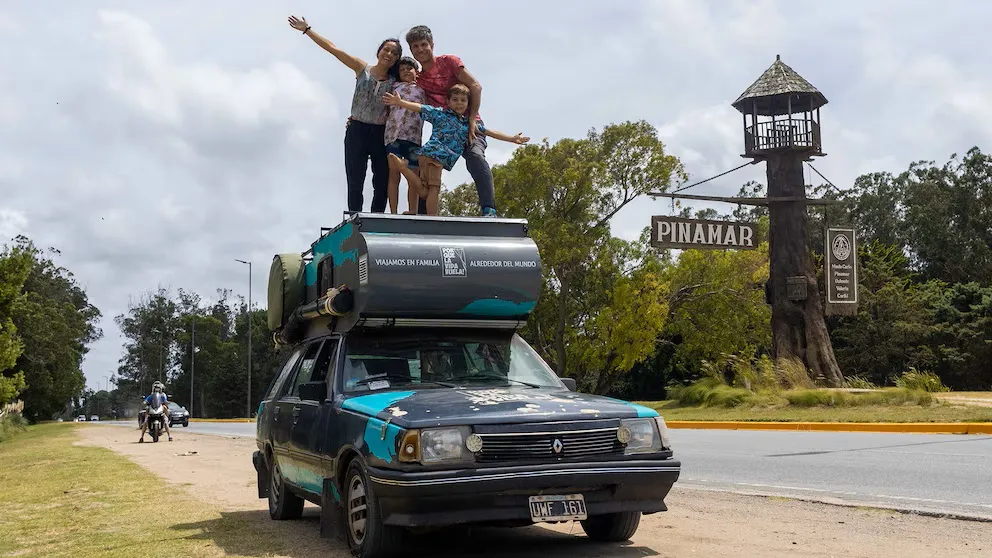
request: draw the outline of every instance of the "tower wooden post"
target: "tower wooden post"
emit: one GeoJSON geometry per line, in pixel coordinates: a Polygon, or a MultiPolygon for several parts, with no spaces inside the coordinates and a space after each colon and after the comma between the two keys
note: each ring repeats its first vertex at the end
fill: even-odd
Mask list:
{"type": "Polygon", "coordinates": [[[814,156],[823,156],[820,132],[819,108],[828,102],[824,95],[776,56],[776,60],[732,105],[743,114],[745,147],[743,157],[765,162],[770,226],[769,232],[770,272],[768,292],[772,309],[773,357],[800,358],[816,377],[821,377],[831,386],[840,387],[845,380],[836,361],[826,325],[807,233],[806,213],[807,201],[802,164],[814,156]]]}

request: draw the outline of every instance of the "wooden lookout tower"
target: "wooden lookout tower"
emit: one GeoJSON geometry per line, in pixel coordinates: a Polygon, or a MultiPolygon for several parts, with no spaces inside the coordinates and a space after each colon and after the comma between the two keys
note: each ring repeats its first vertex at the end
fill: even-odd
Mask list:
{"type": "Polygon", "coordinates": [[[811,201],[806,196],[803,162],[824,154],[822,150],[819,109],[828,102],[824,95],[776,56],[775,62],[731,105],[743,114],[745,148],[742,157],[765,162],[770,223],[769,235],[770,267],[768,294],[772,309],[773,357],[796,357],[802,360],[816,377],[822,378],[830,385],[838,387],[845,381],[836,361],[827,329],[814,266],[807,236],[806,207],[811,201]]]}

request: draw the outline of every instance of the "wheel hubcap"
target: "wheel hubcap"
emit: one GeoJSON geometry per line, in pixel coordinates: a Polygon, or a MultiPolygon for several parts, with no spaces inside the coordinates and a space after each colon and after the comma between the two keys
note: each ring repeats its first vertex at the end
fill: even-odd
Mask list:
{"type": "Polygon", "coordinates": [[[365,487],[360,475],[354,475],[349,482],[348,499],[348,520],[351,536],[357,545],[361,545],[366,535],[367,504],[365,487]]]}
{"type": "Polygon", "coordinates": [[[279,495],[279,491],[281,487],[281,476],[277,465],[274,461],[274,456],[273,461],[272,472],[270,476],[270,495],[273,501],[278,501],[279,495]]]}

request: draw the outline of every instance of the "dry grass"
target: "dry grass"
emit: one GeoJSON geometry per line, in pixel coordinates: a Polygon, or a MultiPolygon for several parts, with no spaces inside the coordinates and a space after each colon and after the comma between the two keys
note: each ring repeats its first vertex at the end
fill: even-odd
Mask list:
{"type": "Polygon", "coordinates": [[[74,424],[52,423],[32,427],[3,446],[0,455],[0,546],[4,556],[84,557],[89,556],[130,557],[147,553],[197,557],[234,556],[242,553],[225,553],[224,546],[230,551],[232,541],[237,541],[247,555],[257,556],[278,551],[284,543],[242,515],[222,514],[179,489],[171,488],[160,479],[127,459],[106,449],[75,444],[74,424]],[[147,521],[150,509],[159,515],[166,506],[172,512],[155,521],[147,521]]]}

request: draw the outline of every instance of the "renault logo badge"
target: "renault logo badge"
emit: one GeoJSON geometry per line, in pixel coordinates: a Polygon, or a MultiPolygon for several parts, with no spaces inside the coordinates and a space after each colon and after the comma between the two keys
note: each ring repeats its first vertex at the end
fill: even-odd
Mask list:
{"type": "Polygon", "coordinates": [[[561,454],[563,450],[563,444],[560,439],[556,438],[552,444],[552,449],[555,454],[561,454]]]}

